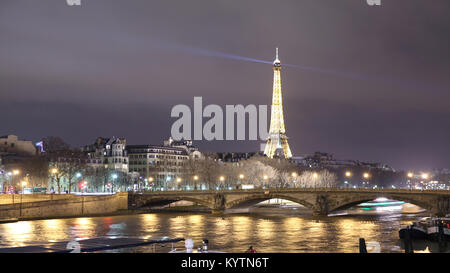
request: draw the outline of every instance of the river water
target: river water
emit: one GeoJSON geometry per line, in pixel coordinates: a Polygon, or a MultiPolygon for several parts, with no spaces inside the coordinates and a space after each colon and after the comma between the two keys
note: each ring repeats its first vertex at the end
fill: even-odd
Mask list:
{"type": "MultiPolygon", "coordinates": [[[[405,205],[364,211],[358,207],[326,217],[313,217],[301,207],[277,208],[254,208],[251,213],[239,214],[227,214],[220,216],[203,213],[161,212],[129,215],[24,221],[13,223],[0,224],[0,247],[12,247],[97,237],[134,237],[149,238],[162,236],[192,238],[196,247],[200,246],[202,239],[207,238],[210,243],[210,249],[232,252],[245,252],[251,244],[259,252],[359,252],[359,238],[364,238],[369,244],[379,243],[381,252],[403,252],[402,243],[398,236],[398,229],[424,216],[419,213],[411,213],[411,205],[405,205]],[[409,208],[408,214],[403,213],[409,208]]],[[[119,250],[119,252],[169,252],[171,245],[161,246],[119,250]]],[[[416,252],[435,252],[437,246],[422,242],[415,244],[416,252]]],[[[176,249],[184,249],[184,241],[175,244],[176,249]]]]}

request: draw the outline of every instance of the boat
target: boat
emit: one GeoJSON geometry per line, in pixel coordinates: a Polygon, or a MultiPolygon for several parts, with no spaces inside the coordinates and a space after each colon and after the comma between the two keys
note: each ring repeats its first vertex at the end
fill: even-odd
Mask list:
{"type": "Polygon", "coordinates": [[[227,253],[225,252],[214,250],[210,250],[208,247],[209,240],[205,239],[202,242],[202,247],[198,247],[195,251],[194,248],[194,243],[193,239],[185,239],[185,245],[186,249],[185,250],[181,250],[173,249],[168,253],[227,253]]]}
{"type": "Polygon", "coordinates": [[[12,223],[17,222],[20,220],[17,218],[0,218],[0,224],[7,223],[12,223]]]}
{"type": "Polygon", "coordinates": [[[18,247],[12,247],[0,248],[0,253],[84,253],[95,252],[118,249],[132,248],[160,244],[172,243],[172,250],[173,248],[173,244],[185,239],[182,238],[170,238],[165,236],[163,237],[157,237],[148,239],[144,238],[120,237],[98,237],[94,238],[69,241],[54,242],[50,242],[34,245],[18,247]]]}
{"type": "Polygon", "coordinates": [[[427,217],[423,218],[404,228],[400,229],[399,236],[402,240],[406,238],[408,231],[411,239],[439,240],[439,237],[446,240],[450,240],[450,215],[446,215],[445,217],[427,217]]]}

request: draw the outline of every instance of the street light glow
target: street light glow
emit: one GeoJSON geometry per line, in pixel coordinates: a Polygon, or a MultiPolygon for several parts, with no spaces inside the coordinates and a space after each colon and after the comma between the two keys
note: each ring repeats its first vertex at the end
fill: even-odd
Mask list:
{"type": "Polygon", "coordinates": [[[352,175],[350,171],[348,171],[344,174],[348,177],[350,177],[352,175]]]}
{"type": "Polygon", "coordinates": [[[370,174],[369,176],[369,173],[364,173],[363,176],[365,178],[369,178],[370,174]]]}

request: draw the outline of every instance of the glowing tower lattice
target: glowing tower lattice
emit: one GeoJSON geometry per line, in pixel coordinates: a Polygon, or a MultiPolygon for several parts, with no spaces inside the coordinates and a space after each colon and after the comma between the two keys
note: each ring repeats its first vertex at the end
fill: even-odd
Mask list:
{"type": "Polygon", "coordinates": [[[288,158],[293,157],[288,143],[288,138],[286,135],[283,110],[282,100],[281,81],[281,63],[278,57],[278,48],[276,48],[276,58],[273,63],[274,78],[273,81],[273,92],[271,112],[271,118],[269,134],[267,140],[264,153],[267,157],[271,158],[278,157],[284,158],[288,158]]]}

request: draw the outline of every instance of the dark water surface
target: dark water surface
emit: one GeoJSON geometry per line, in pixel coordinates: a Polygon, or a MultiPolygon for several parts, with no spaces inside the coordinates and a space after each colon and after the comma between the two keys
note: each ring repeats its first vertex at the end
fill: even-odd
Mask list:
{"type": "MultiPolygon", "coordinates": [[[[244,252],[251,245],[259,252],[359,252],[359,238],[365,238],[366,242],[378,242],[382,252],[403,252],[402,244],[398,237],[398,232],[400,228],[423,216],[416,214],[402,214],[402,210],[373,211],[365,212],[357,210],[350,210],[331,217],[316,217],[299,213],[300,209],[293,208],[273,210],[269,209],[256,209],[250,214],[228,214],[221,216],[199,213],[186,213],[166,212],[130,215],[26,221],[22,221],[14,223],[0,224],[0,247],[11,247],[38,244],[55,241],[64,241],[105,236],[110,237],[134,237],[149,238],[161,236],[192,238],[196,247],[200,245],[202,239],[207,238],[210,242],[210,249],[232,252],[244,252]]],[[[135,249],[120,250],[126,252],[154,252],[153,247],[142,247],[135,249]]],[[[170,250],[170,245],[156,247],[156,252],[166,252],[170,250]]],[[[425,252],[433,251],[432,246],[415,244],[425,252]]],[[[184,249],[184,242],[179,242],[174,246],[179,249],[184,249]]]]}

